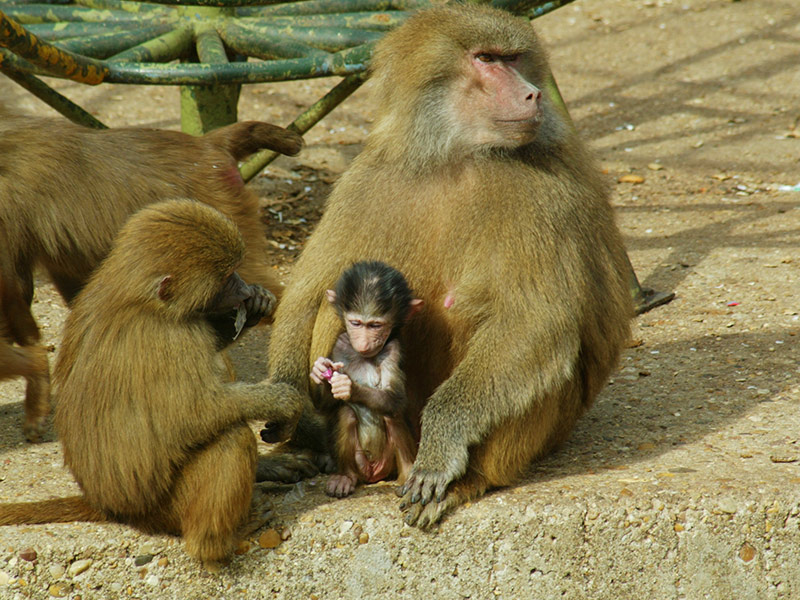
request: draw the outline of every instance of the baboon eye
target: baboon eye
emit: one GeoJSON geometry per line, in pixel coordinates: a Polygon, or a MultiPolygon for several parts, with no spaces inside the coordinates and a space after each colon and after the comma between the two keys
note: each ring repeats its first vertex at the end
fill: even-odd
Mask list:
{"type": "Polygon", "coordinates": [[[492,54],[486,53],[481,53],[477,54],[476,58],[482,62],[486,63],[490,63],[494,61],[494,57],[492,54]]]}

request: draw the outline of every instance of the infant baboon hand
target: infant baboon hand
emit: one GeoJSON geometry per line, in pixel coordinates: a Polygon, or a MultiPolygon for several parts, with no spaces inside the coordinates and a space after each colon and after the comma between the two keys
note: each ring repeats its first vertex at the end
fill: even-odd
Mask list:
{"type": "Polygon", "coordinates": [[[344,363],[340,362],[334,362],[330,359],[326,357],[318,357],[313,365],[310,373],[310,377],[313,382],[320,385],[324,381],[330,381],[335,371],[342,369],[344,367],[344,363]]]}
{"type": "Polygon", "coordinates": [[[334,398],[340,400],[349,400],[352,392],[352,381],[348,375],[334,371],[330,377],[331,391],[334,398]]]}

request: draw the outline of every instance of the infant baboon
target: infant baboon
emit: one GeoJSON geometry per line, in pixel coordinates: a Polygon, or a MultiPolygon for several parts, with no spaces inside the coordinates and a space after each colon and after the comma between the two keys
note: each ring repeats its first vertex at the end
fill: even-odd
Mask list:
{"type": "Polygon", "coordinates": [[[404,482],[411,467],[416,453],[416,442],[409,419],[400,343],[398,335],[403,324],[422,307],[422,301],[414,298],[402,273],[379,261],[363,261],[354,264],[343,273],[333,289],[327,290],[326,296],[343,322],[345,330],[337,340],[330,357],[317,357],[310,374],[311,381],[322,387],[321,408],[326,415],[337,461],[337,472],[330,477],[326,489],[329,495],[343,497],[352,493],[359,481],[373,483],[395,475],[400,483],[404,482]]]}

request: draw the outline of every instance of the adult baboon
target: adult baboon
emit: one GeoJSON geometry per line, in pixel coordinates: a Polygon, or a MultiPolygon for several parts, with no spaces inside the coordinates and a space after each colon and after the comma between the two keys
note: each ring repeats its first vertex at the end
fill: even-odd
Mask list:
{"type": "MultiPolygon", "coordinates": [[[[364,149],[334,188],[324,214],[297,263],[275,318],[269,354],[271,380],[309,393],[308,371],[316,357],[328,355],[343,327],[323,296],[345,266],[363,258],[381,260],[401,270],[426,307],[402,332],[409,402],[421,411],[421,439],[414,467],[400,491],[407,522],[426,528],[437,522],[445,512],[492,487],[512,484],[529,462],[565,439],[604,384],[625,343],[633,310],[626,283],[626,255],[609,203],[607,185],[580,140],[542,91],[549,72],[545,54],[529,22],[494,8],[460,4],[422,10],[380,42],[372,63],[377,117],[364,149]]],[[[306,417],[293,438],[297,445],[313,445],[313,417],[306,417]]]]}

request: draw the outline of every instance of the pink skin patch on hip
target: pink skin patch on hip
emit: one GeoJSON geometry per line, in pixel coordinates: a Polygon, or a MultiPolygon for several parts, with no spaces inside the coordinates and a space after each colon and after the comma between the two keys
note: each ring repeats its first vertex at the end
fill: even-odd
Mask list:
{"type": "Polygon", "coordinates": [[[231,188],[236,189],[240,188],[244,186],[244,182],[239,170],[236,165],[232,165],[224,170],[222,174],[223,179],[231,188]]]}
{"type": "Polygon", "coordinates": [[[455,299],[452,293],[448,293],[445,298],[444,301],[444,307],[448,309],[452,307],[455,301],[455,299]]]}

